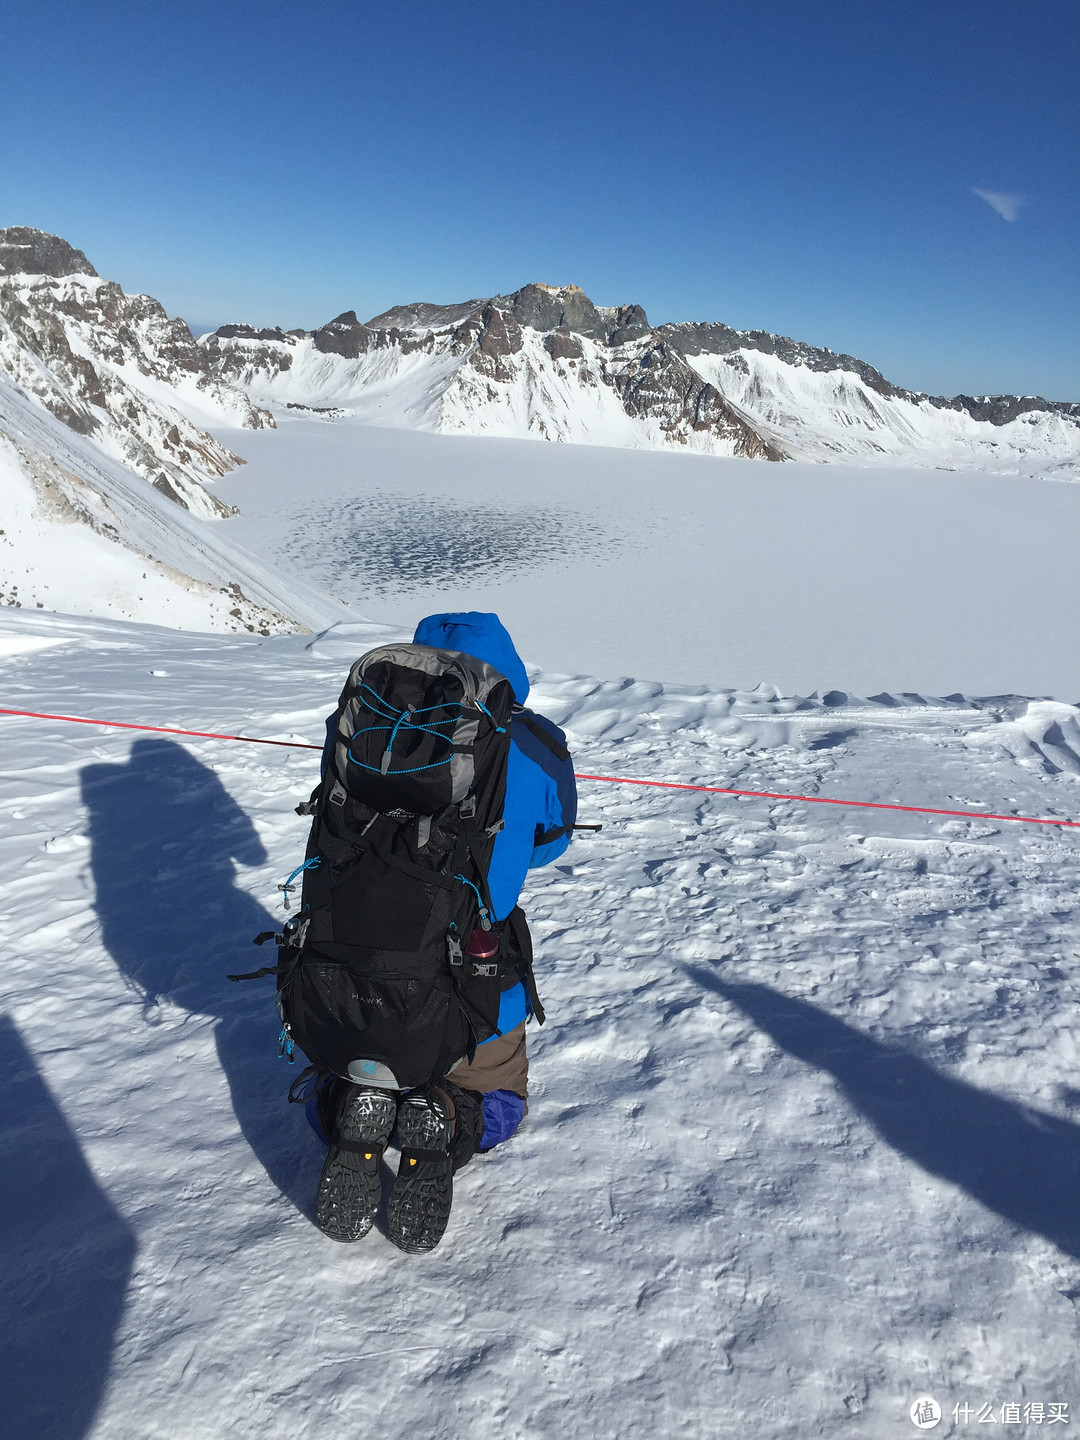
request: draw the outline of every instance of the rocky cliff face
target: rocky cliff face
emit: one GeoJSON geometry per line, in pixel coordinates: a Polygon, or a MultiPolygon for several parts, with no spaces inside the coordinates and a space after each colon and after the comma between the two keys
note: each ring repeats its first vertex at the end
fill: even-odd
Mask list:
{"type": "Polygon", "coordinates": [[[169,318],[161,305],[146,295],[128,295],[115,283],[102,279],[81,252],[58,237],[20,226],[0,231],[0,367],[30,399],[156,486],[164,495],[207,519],[232,513],[203,486],[243,462],[203,430],[208,423],[253,428],[274,424],[273,416],[253,405],[247,395],[213,372],[206,350],[197,345],[184,321],[169,318]]]}

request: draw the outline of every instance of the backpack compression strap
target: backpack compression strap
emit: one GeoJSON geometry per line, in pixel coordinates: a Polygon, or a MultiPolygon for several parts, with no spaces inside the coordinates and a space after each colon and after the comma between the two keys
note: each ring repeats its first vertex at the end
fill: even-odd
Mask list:
{"type": "Polygon", "coordinates": [[[525,726],[534,737],[541,743],[559,760],[565,762],[569,761],[571,757],[569,750],[530,716],[522,712],[514,712],[512,718],[525,726]]]}

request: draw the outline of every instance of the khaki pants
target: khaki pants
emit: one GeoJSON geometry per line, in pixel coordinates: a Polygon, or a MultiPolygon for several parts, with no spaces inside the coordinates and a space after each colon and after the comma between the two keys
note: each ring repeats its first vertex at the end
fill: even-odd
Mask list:
{"type": "Polygon", "coordinates": [[[499,1089],[509,1090],[527,1100],[528,1062],[526,1051],[525,1026],[524,1022],[502,1036],[497,1036],[477,1048],[472,1063],[462,1061],[448,1073],[447,1079],[464,1089],[484,1094],[499,1089]]]}

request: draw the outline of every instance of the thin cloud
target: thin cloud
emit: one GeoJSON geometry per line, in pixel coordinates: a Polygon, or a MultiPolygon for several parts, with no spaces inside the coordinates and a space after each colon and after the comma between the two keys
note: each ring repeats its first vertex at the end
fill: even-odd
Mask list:
{"type": "Polygon", "coordinates": [[[1025,197],[1019,194],[989,191],[978,187],[972,187],[973,192],[987,203],[1005,220],[1011,222],[1015,221],[1020,207],[1025,201],[1025,197]]]}

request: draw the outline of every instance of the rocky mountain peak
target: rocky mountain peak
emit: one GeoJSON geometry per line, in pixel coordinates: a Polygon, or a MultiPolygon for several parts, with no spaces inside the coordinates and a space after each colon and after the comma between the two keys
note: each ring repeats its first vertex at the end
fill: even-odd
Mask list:
{"type": "Polygon", "coordinates": [[[709,453],[768,459],[900,459],[953,465],[977,454],[999,464],[1003,454],[1042,454],[1048,462],[1075,471],[1080,405],[1051,403],[1036,397],[934,397],[902,390],[865,361],[769,332],[737,330],[722,323],[651,324],[641,305],[597,306],[579,286],[532,282],[511,293],[446,305],[420,301],[392,308],[362,324],[352,309],[310,332],[271,332],[230,325],[201,340],[213,372],[243,385],[253,400],[328,415],[350,413],[384,424],[391,413],[410,426],[420,412],[436,430],[526,434],[548,439],[656,446],[678,445],[709,453]],[[433,380],[419,403],[414,388],[425,362],[407,359],[421,351],[431,359],[433,380]],[[1025,423],[1018,437],[981,433],[1013,425],[1025,423]],[[933,415],[934,410],[958,412],[955,427],[933,415]],[[305,357],[312,348],[323,357],[315,367],[305,357]]]}
{"type": "Polygon", "coordinates": [[[320,352],[338,354],[346,358],[355,358],[367,351],[371,343],[373,333],[358,320],[355,310],[349,310],[341,314],[316,331],[313,336],[315,348],[320,352]]]}
{"type": "Polygon", "coordinates": [[[579,286],[573,284],[557,287],[534,281],[511,295],[495,297],[491,303],[497,308],[510,313],[519,324],[545,333],[559,331],[586,337],[608,345],[620,345],[647,334],[651,328],[642,306],[597,307],[579,286]]]}
{"type": "Polygon", "coordinates": [[[607,326],[597,307],[577,286],[568,286],[557,289],[540,283],[531,283],[511,295],[494,297],[492,304],[501,310],[508,311],[519,324],[543,332],[563,329],[598,340],[607,340],[607,326]]]}
{"type": "Polygon", "coordinates": [[[72,275],[85,275],[96,278],[98,273],[83,253],[58,236],[34,228],[17,226],[0,230],[0,275],[34,274],[60,278],[72,275]]]}

